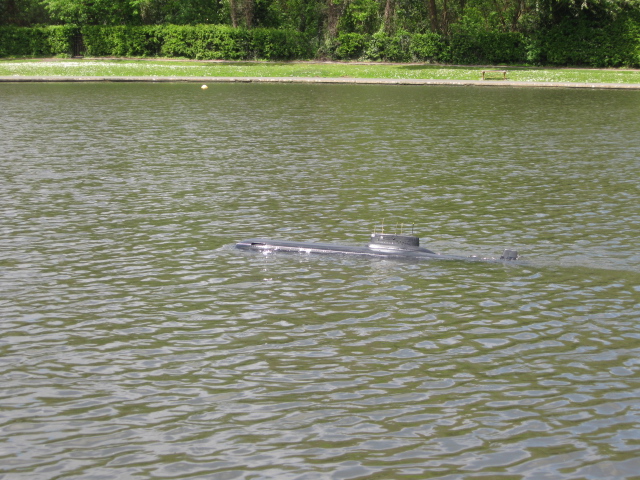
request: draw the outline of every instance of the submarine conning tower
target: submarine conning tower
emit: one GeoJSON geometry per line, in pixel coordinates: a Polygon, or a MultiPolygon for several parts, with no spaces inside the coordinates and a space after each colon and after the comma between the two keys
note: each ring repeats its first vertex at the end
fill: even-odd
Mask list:
{"type": "Polygon", "coordinates": [[[377,233],[373,232],[371,236],[369,244],[368,243],[369,248],[388,249],[400,249],[409,250],[418,249],[420,245],[419,242],[419,237],[411,235],[377,233]]]}

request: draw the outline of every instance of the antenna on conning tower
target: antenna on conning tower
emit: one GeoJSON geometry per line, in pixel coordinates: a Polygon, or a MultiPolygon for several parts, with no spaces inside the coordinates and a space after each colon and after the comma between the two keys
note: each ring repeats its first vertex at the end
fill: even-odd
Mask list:
{"type": "MultiPolygon", "coordinates": [[[[380,229],[380,234],[384,235],[384,223],[385,219],[383,218],[380,224],[381,225],[375,224],[374,225],[373,234],[375,235],[378,231],[378,226],[380,229]]],[[[400,225],[400,235],[404,235],[404,223],[399,223],[397,222],[395,226],[395,232],[394,234],[398,235],[398,225],[400,225]]],[[[411,235],[414,236],[415,223],[414,221],[411,225],[411,235]]]]}
{"type": "MultiPolygon", "coordinates": [[[[404,235],[404,223],[396,223],[395,228],[395,233],[397,236],[398,225],[400,225],[400,235],[404,235]]],[[[383,218],[379,226],[380,230],[380,234],[384,235],[384,221],[385,219],[383,218]]],[[[378,228],[378,224],[374,224],[373,235],[377,234],[378,228]]],[[[415,223],[411,223],[411,235],[414,236],[414,233],[415,223]]]]}

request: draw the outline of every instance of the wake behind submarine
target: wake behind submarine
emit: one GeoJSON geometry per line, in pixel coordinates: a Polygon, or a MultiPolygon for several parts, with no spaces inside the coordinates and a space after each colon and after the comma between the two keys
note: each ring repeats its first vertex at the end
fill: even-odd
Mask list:
{"type": "Polygon", "coordinates": [[[293,252],[311,254],[338,254],[390,258],[424,260],[457,260],[495,262],[516,261],[519,257],[517,250],[505,249],[499,259],[477,256],[465,256],[441,254],[420,246],[420,240],[418,236],[414,235],[412,230],[411,234],[398,233],[384,233],[384,225],[379,233],[375,231],[371,234],[369,243],[365,246],[356,246],[264,239],[249,239],[241,241],[235,245],[238,249],[268,252],[293,252]]]}

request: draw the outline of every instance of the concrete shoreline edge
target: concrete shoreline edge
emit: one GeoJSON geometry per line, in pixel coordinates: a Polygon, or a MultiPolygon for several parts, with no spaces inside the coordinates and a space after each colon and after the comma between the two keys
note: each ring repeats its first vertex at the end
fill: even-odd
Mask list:
{"type": "Polygon", "coordinates": [[[129,83],[257,83],[325,84],[395,85],[424,85],[472,86],[560,88],[614,89],[640,90],[640,84],[606,83],[550,82],[523,82],[504,80],[453,80],[431,79],[378,79],[343,77],[334,78],[330,77],[189,77],[107,76],[0,76],[0,83],[40,83],[67,82],[87,83],[98,82],[129,83]]]}

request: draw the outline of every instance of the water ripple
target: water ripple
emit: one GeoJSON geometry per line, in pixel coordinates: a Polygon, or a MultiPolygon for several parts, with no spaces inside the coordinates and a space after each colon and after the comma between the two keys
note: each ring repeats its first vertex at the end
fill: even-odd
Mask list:
{"type": "Polygon", "coordinates": [[[635,478],[638,472],[640,279],[638,189],[640,142],[634,131],[638,93],[331,86],[221,85],[205,93],[188,85],[2,85],[0,100],[2,121],[0,189],[0,378],[4,387],[0,393],[0,474],[12,479],[95,478],[458,478],[507,476],[511,478],[635,478]],[[353,258],[239,252],[231,244],[252,235],[361,244],[376,221],[393,218],[415,225],[432,248],[455,254],[497,255],[506,245],[519,248],[528,262],[519,266],[457,262],[414,263],[353,258]]]}

